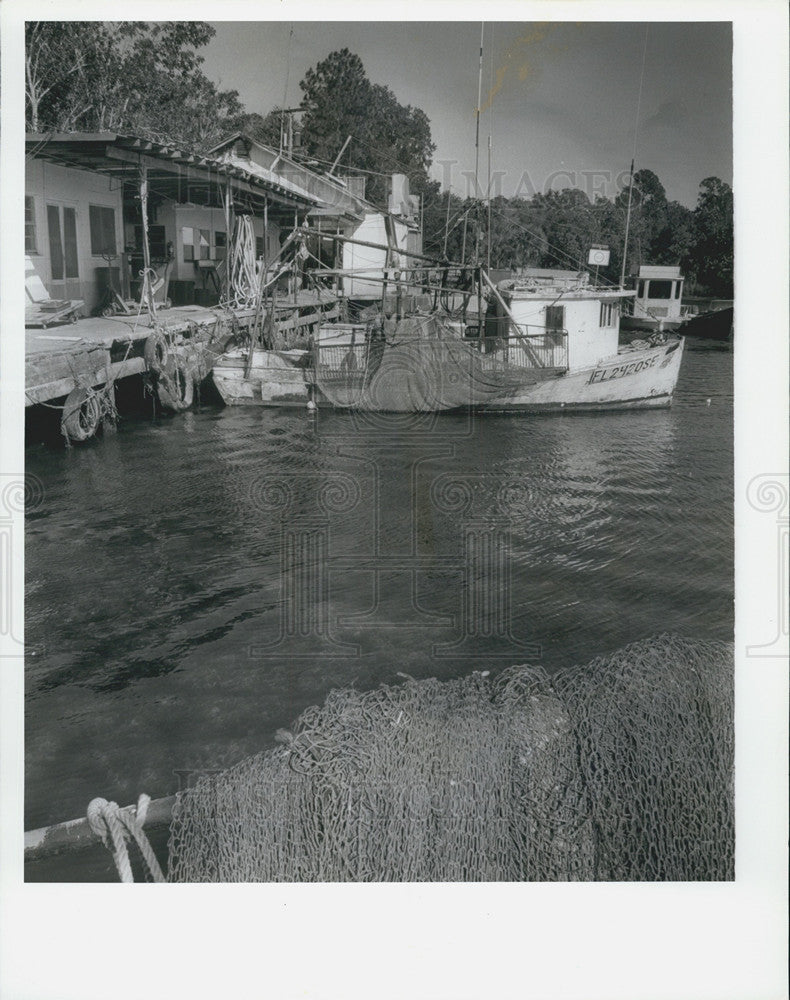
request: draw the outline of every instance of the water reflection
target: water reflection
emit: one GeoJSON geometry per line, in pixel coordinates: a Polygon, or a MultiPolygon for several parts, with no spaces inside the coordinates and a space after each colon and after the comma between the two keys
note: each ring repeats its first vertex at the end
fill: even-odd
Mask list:
{"type": "Polygon", "coordinates": [[[670,411],[528,418],[443,416],[417,425],[378,416],[363,427],[349,415],[245,408],[205,410],[162,422],[128,421],[117,435],[68,452],[30,449],[27,468],[45,484],[44,502],[27,523],[26,643],[42,651],[27,663],[27,825],[78,815],[95,794],[131,801],[141,789],[160,795],[175,789],[175,769],[224,766],[270,742],[274,732],[334,687],[396,681],[398,674],[447,677],[482,665],[494,670],[538,655],[550,671],[660,631],[727,639],[732,633],[732,456],[731,355],[697,353],[685,357],[676,405],[670,411]]]}

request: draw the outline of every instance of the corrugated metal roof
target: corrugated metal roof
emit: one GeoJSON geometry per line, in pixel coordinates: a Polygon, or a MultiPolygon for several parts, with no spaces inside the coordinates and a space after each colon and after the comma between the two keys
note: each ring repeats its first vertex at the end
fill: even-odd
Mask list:
{"type": "Polygon", "coordinates": [[[255,176],[271,184],[280,186],[300,197],[310,201],[320,207],[327,207],[324,201],[288,179],[250,160],[240,158],[226,153],[222,160],[214,162],[226,163],[255,176]]]}
{"type": "Polygon", "coordinates": [[[119,165],[110,160],[107,152],[109,148],[158,160],[165,164],[171,164],[206,171],[210,174],[235,177],[257,187],[266,188],[286,198],[300,201],[307,205],[323,205],[322,200],[282,177],[246,161],[229,162],[186,152],[165,144],[135,136],[112,132],[86,133],[66,133],[26,134],[26,149],[29,156],[45,159],[78,169],[105,171],[119,165]]]}

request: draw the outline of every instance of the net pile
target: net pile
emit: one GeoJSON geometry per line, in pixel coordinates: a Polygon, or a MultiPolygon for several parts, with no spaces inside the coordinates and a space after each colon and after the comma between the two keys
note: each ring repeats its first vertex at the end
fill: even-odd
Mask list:
{"type": "Polygon", "coordinates": [[[700,880],[733,878],[732,731],[732,648],[724,644],[695,642],[662,635],[549,678],[539,666],[514,666],[494,679],[479,673],[448,681],[412,681],[365,692],[334,690],[322,706],[308,709],[289,732],[278,733],[280,744],[179,794],[171,827],[170,881],[417,881],[700,880]]]}
{"type": "Polygon", "coordinates": [[[434,314],[412,316],[399,320],[385,320],[380,330],[370,329],[364,341],[339,351],[337,345],[327,346],[318,344],[316,350],[316,384],[322,393],[334,406],[374,412],[435,412],[478,405],[512,394],[546,376],[546,372],[527,364],[523,358],[518,364],[507,361],[504,354],[498,365],[482,353],[478,342],[464,339],[449,321],[434,314]]]}

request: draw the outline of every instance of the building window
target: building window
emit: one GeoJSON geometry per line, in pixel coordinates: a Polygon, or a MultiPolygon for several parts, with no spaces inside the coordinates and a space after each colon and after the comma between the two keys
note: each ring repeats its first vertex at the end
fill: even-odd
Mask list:
{"type": "Polygon", "coordinates": [[[644,280],[640,280],[638,284],[638,298],[644,298],[646,290],[646,284],[644,280]]]}
{"type": "Polygon", "coordinates": [[[226,257],[226,245],[227,243],[226,232],[222,231],[215,231],[214,235],[215,259],[222,260],[226,257]]]}
{"type": "Polygon", "coordinates": [[[95,256],[117,256],[116,238],[115,209],[111,207],[89,205],[89,214],[91,245],[91,253],[95,256]]]}
{"type": "Polygon", "coordinates": [[[680,298],[681,294],[682,284],[681,280],[675,283],[674,298],[680,298]]]}
{"type": "Polygon", "coordinates": [[[37,241],[35,211],[35,204],[33,196],[25,196],[25,250],[26,254],[38,254],[37,241]]]}
{"type": "Polygon", "coordinates": [[[616,325],[617,313],[617,303],[608,303],[602,302],[600,308],[600,327],[612,327],[616,325]]]}
{"type": "Polygon", "coordinates": [[[200,229],[195,231],[198,235],[199,247],[199,260],[206,260],[210,259],[211,234],[210,230],[200,229]]]}
{"type": "Polygon", "coordinates": [[[182,234],[183,258],[184,262],[190,262],[195,260],[194,244],[194,230],[190,227],[182,227],[182,234]]]}
{"type": "Polygon", "coordinates": [[[79,278],[76,224],[76,210],[72,207],[53,205],[47,205],[47,213],[51,276],[53,281],[79,278]]]}
{"type": "MultiPolygon", "coordinates": [[[[166,231],[164,226],[160,225],[151,225],[148,230],[149,252],[152,261],[164,261],[168,258],[167,250],[166,231]]],[[[139,253],[143,253],[143,248],[144,234],[142,226],[135,226],[135,250],[139,253]]]]}
{"type": "Polygon", "coordinates": [[[256,256],[259,258],[263,258],[265,254],[264,247],[264,242],[263,237],[256,237],[256,256]]]}
{"type": "Polygon", "coordinates": [[[565,326],[564,313],[564,306],[546,306],[546,330],[554,332],[562,332],[565,326]]]}

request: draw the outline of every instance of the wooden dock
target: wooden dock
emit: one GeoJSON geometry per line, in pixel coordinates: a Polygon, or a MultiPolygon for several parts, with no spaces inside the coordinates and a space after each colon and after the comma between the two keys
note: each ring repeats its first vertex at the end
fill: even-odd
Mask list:
{"type": "MultiPolygon", "coordinates": [[[[90,401],[85,395],[114,384],[117,380],[149,372],[159,377],[159,386],[167,374],[157,368],[154,341],[167,341],[166,351],[184,365],[190,379],[198,381],[210,372],[217,357],[223,353],[231,336],[245,333],[253,326],[259,331],[266,323],[264,315],[252,308],[224,309],[190,305],[158,310],[155,320],[147,313],[78,319],[61,325],[26,329],[26,407],[51,403],[64,398],[75,400],[73,405],[83,407],[83,419],[95,422],[96,413],[89,413],[90,401]]],[[[275,304],[276,328],[286,344],[293,337],[306,336],[317,323],[338,318],[341,312],[334,293],[300,290],[297,296],[282,296],[275,304]]],[[[170,408],[183,409],[191,402],[191,391],[173,394],[177,382],[171,369],[169,387],[165,396],[160,391],[160,399],[170,408]]]]}
{"type": "MultiPolygon", "coordinates": [[[[68,396],[74,389],[101,386],[118,379],[142,373],[148,368],[145,358],[145,343],[154,331],[154,323],[144,311],[139,315],[124,315],[79,319],[75,322],[39,329],[26,329],[26,407],[68,396]]],[[[223,311],[194,306],[186,306],[158,311],[156,326],[157,330],[183,338],[193,334],[205,339],[211,334],[223,317],[223,311]]],[[[236,318],[239,326],[249,325],[250,319],[239,314],[236,318]]]]}

